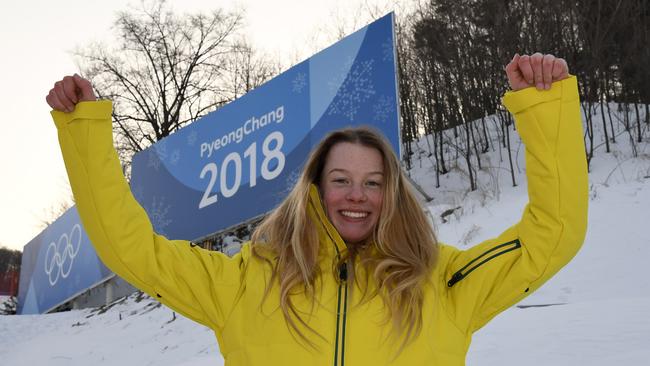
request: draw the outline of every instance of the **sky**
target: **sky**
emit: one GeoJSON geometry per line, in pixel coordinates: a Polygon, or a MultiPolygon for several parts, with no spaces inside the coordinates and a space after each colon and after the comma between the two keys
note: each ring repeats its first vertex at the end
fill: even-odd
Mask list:
{"type": "MultiPolygon", "coordinates": [[[[112,34],[111,26],[116,12],[138,5],[140,1],[114,0],[110,1],[64,0],[55,2],[42,0],[6,1],[0,13],[0,111],[2,111],[0,135],[0,245],[19,250],[41,231],[40,222],[47,218],[50,210],[69,197],[68,181],[58,144],[55,128],[51,120],[45,97],[55,82],[78,71],[72,52],[75,48],[97,41],[110,43],[112,34]]],[[[213,0],[167,1],[179,13],[214,9],[241,10],[245,11],[245,24],[243,32],[257,49],[266,53],[286,66],[299,62],[335,41],[337,32],[348,33],[363,26],[372,19],[370,12],[385,13],[396,8],[391,1],[367,0],[297,0],[241,0],[237,1],[213,0]]]]}

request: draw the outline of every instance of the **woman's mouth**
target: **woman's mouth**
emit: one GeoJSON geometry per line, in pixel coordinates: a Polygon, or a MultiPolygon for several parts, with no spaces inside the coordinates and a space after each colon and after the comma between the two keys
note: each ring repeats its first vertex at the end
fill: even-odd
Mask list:
{"type": "Polygon", "coordinates": [[[341,215],[349,218],[358,219],[364,218],[368,216],[370,212],[357,211],[341,210],[343,211],[339,211],[341,215]]]}

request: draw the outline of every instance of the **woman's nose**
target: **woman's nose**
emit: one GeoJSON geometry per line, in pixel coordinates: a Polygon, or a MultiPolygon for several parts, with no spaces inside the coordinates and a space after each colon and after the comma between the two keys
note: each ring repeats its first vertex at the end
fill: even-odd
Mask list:
{"type": "Polygon", "coordinates": [[[360,202],[365,201],[366,197],[366,194],[363,187],[360,185],[352,185],[349,190],[346,198],[351,201],[356,202],[360,202]]]}

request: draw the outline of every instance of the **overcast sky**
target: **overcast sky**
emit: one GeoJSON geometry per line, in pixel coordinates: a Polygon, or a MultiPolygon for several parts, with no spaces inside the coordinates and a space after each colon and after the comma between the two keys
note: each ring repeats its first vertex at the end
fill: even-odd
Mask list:
{"type": "MultiPolygon", "coordinates": [[[[77,47],[95,41],[111,42],[111,27],[116,11],[124,10],[140,1],[114,0],[110,1],[68,0],[57,1],[28,0],[5,2],[0,13],[0,106],[2,126],[0,130],[0,245],[19,250],[41,231],[39,223],[49,209],[63,200],[67,196],[68,183],[54,127],[44,98],[55,81],[78,71],[71,53],[77,47]]],[[[371,17],[365,13],[371,3],[374,11],[379,3],[382,10],[392,10],[391,1],[363,0],[272,0],[242,0],[238,1],[210,0],[168,1],[177,12],[188,12],[213,9],[219,7],[229,10],[244,9],[246,26],[243,31],[256,48],[264,51],[287,66],[302,60],[331,43],[338,29],[351,30],[363,26],[371,17]]]]}

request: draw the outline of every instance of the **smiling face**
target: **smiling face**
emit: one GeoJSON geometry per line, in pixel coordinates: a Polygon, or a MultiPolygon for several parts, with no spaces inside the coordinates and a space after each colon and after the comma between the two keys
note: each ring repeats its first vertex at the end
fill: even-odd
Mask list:
{"type": "Polygon", "coordinates": [[[346,243],[358,243],[363,241],[371,235],[379,219],[383,200],[384,169],[382,154],[376,149],[353,143],[343,142],[332,146],[327,156],[325,165],[321,174],[321,180],[320,184],[326,212],[328,217],[346,243]]]}

